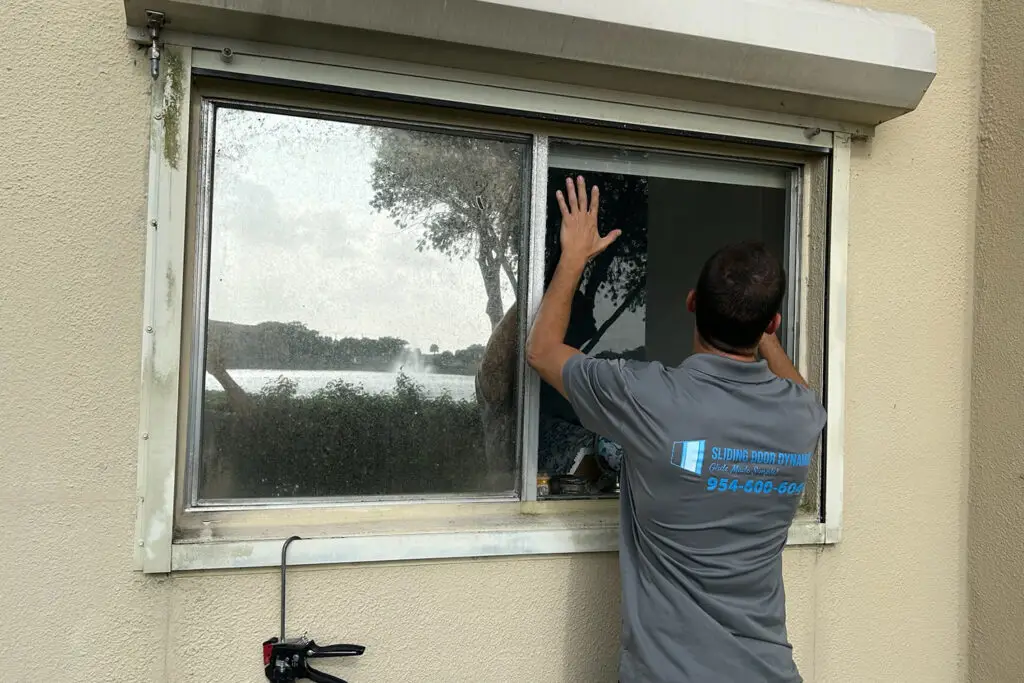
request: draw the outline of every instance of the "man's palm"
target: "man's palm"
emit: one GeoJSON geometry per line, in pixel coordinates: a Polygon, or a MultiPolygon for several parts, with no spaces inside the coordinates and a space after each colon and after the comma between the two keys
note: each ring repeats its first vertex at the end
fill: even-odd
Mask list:
{"type": "Polygon", "coordinates": [[[566,193],[556,192],[556,197],[562,216],[560,236],[563,255],[586,262],[604,251],[621,235],[621,230],[613,230],[603,237],[599,234],[598,225],[599,191],[596,185],[592,187],[591,195],[588,203],[585,180],[582,176],[578,176],[574,185],[572,178],[566,178],[566,193]]]}

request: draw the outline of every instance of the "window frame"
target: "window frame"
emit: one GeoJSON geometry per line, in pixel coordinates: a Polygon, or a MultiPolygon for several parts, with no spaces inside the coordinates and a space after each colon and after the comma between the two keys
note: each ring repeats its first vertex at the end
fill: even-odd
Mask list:
{"type": "MultiPolygon", "coordinates": [[[[395,494],[313,497],[265,498],[242,498],[202,501],[199,496],[199,475],[203,414],[202,405],[196,406],[192,400],[204,392],[208,328],[209,279],[212,227],[213,189],[211,169],[215,155],[215,119],[218,107],[329,120],[344,123],[469,136],[475,139],[488,139],[522,144],[526,153],[523,171],[524,188],[532,177],[531,156],[535,146],[533,137],[527,133],[511,130],[478,129],[460,125],[401,119],[383,115],[359,114],[301,105],[261,101],[252,96],[235,94],[235,100],[222,89],[210,92],[201,87],[193,87],[193,115],[198,114],[197,135],[192,137],[197,183],[191,188],[189,203],[196,213],[186,227],[186,241],[192,245],[192,252],[186,255],[185,282],[192,285],[191,309],[184,319],[190,340],[183,344],[183,364],[188,365],[187,388],[183,393],[179,408],[185,415],[187,433],[184,453],[179,455],[178,475],[184,477],[179,494],[178,514],[201,510],[231,510],[325,506],[351,507],[400,503],[471,503],[519,501],[520,491],[457,494],[453,493],[395,494]]],[[[518,394],[522,386],[521,375],[525,373],[525,358],[517,358],[517,404],[522,403],[518,394]]],[[[520,248],[528,246],[528,230],[524,224],[520,248]]],[[[529,198],[524,191],[524,217],[530,207],[529,198]]],[[[521,264],[519,278],[523,277],[529,269],[521,264]]],[[[520,284],[517,300],[526,287],[520,284]]],[[[517,458],[521,457],[523,449],[518,449],[517,458]]]]}
{"type": "MultiPolygon", "coordinates": [[[[204,507],[191,526],[182,527],[184,479],[181,458],[188,422],[180,412],[188,400],[187,323],[194,304],[186,290],[187,223],[192,218],[189,185],[209,169],[190,173],[190,120],[194,112],[192,77],[223,76],[270,86],[301,84],[308,91],[349,92],[404,103],[414,101],[444,105],[482,116],[508,114],[542,120],[546,134],[534,133],[530,172],[531,202],[543,202],[547,187],[547,141],[552,138],[599,142],[621,136],[614,128],[712,151],[721,145],[747,144],[743,156],[757,161],[817,155],[816,188],[810,188],[811,173],[804,173],[790,204],[799,208],[804,231],[810,231],[813,211],[821,211],[814,228],[825,229],[822,387],[830,418],[823,437],[818,514],[813,518],[797,518],[790,531],[789,545],[838,543],[841,529],[846,315],[846,268],[850,135],[841,131],[809,126],[797,119],[790,124],[752,119],[749,112],[702,113],[703,107],[661,98],[645,98],[573,86],[558,89],[550,84],[337,54],[224,41],[178,39],[179,44],[165,46],[164,70],[153,89],[149,181],[139,447],[136,567],[145,572],[272,566],[279,562],[280,540],[300,529],[312,540],[294,547],[292,562],[302,564],[613,551],[617,549],[618,501],[535,501],[536,458],[522,461],[522,498],[504,502],[452,501],[422,505],[419,499],[369,506],[332,500],[301,506],[294,504],[249,509],[244,516],[234,506],[204,507]],[[228,44],[235,56],[222,62],[220,49],[228,44]],[[815,192],[823,206],[810,207],[815,192]]],[[[529,260],[543,257],[544,210],[530,210],[529,260]]],[[[529,268],[524,329],[534,317],[541,293],[535,274],[543,268],[529,268]]],[[[535,397],[540,379],[522,363],[522,395],[535,397]]],[[[806,330],[795,326],[798,366],[808,367],[806,330]]],[[[798,269],[808,245],[792,250],[788,267],[799,274],[803,292],[806,274],[798,269]]],[[[803,310],[803,297],[794,297],[790,311],[803,310]]],[[[531,415],[529,401],[521,401],[527,421],[531,415]]]]}

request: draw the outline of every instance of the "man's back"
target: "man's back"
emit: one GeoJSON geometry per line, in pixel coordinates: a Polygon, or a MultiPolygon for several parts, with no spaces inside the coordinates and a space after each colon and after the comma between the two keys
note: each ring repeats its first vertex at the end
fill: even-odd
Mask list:
{"type": "Polygon", "coordinates": [[[786,635],[781,553],[805,486],[810,461],[826,417],[813,392],[773,375],[765,362],[746,362],[704,352],[691,357],[677,368],[666,368],[659,363],[604,361],[577,355],[564,364],[562,378],[570,401],[585,426],[620,443],[627,453],[622,466],[620,559],[623,596],[623,629],[620,674],[622,683],[787,683],[800,680],[786,635]]]}

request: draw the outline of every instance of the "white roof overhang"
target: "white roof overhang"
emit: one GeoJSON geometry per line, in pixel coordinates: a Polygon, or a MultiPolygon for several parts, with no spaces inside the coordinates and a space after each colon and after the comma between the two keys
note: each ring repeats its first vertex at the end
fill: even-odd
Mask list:
{"type": "Polygon", "coordinates": [[[146,25],[146,9],[165,12],[168,30],[342,52],[351,52],[581,84],[697,101],[709,101],[872,126],[917,108],[937,72],[935,32],[916,18],[820,0],[125,0],[127,23],[136,30],[146,25]]]}

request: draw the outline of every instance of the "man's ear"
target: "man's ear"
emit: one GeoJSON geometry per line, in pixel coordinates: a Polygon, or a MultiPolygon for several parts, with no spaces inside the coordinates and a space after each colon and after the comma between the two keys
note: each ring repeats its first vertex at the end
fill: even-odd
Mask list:
{"type": "Polygon", "coordinates": [[[776,313],[770,322],[766,330],[766,334],[771,335],[775,334],[781,325],[781,314],[776,313]]]}
{"type": "Polygon", "coordinates": [[[688,312],[692,314],[695,313],[695,290],[691,289],[688,294],[686,300],[686,307],[688,312]]]}

